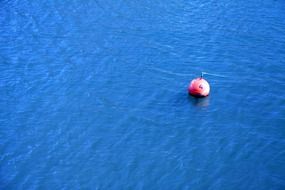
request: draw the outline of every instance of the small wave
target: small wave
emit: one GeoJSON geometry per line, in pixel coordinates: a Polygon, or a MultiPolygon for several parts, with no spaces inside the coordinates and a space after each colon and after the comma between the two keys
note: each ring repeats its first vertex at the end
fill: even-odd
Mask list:
{"type": "Polygon", "coordinates": [[[171,75],[175,76],[179,76],[183,77],[188,76],[196,76],[193,74],[179,73],[174,72],[158,68],[154,67],[152,67],[148,69],[150,70],[162,73],[171,75]]]}

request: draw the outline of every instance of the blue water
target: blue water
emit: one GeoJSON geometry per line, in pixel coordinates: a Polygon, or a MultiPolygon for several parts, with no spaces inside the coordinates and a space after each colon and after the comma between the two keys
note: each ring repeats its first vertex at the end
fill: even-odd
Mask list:
{"type": "Polygon", "coordinates": [[[7,190],[21,189],[25,190],[42,189],[96,189],[100,190],[121,189],[140,189],[230,190],[285,190],[285,4],[283,0],[217,1],[199,0],[112,1],[108,0],[86,1],[31,1],[1,0],[0,6],[0,189],[7,190]],[[203,99],[196,99],[187,95],[187,86],[192,79],[200,75],[201,71],[222,75],[226,77],[205,76],[211,86],[210,96],[203,99]]]}

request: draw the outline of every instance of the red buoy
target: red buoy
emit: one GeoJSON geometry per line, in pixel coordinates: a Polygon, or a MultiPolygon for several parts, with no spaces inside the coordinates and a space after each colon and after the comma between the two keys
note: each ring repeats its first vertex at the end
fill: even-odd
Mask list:
{"type": "Polygon", "coordinates": [[[200,78],[193,79],[190,84],[188,88],[188,91],[190,95],[197,97],[205,97],[209,95],[210,90],[210,86],[208,82],[204,79],[202,77],[198,77],[200,78]]]}

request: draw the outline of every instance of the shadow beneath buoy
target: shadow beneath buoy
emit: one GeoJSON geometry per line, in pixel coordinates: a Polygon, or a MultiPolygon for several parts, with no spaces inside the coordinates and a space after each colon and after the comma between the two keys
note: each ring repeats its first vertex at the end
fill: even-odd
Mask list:
{"type": "Polygon", "coordinates": [[[205,97],[194,97],[189,95],[188,100],[189,98],[189,100],[194,106],[201,107],[208,107],[210,103],[210,98],[209,96],[205,97]]]}

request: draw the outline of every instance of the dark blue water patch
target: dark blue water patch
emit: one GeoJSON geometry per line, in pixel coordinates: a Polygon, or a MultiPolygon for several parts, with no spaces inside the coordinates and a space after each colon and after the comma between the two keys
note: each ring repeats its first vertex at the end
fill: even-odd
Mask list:
{"type": "Polygon", "coordinates": [[[264,0],[260,2],[198,1],[153,1],[137,2],[85,1],[60,2],[46,1],[36,2],[2,1],[0,13],[0,145],[0,189],[199,189],[285,189],[284,169],[285,102],[284,95],[285,21],[284,2],[264,0]],[[192,79],[199,76],[202,71],[224,76],[205,75],[211,86],[210,97],[197,99],[188,95],[187,86],[192,79]]]}

